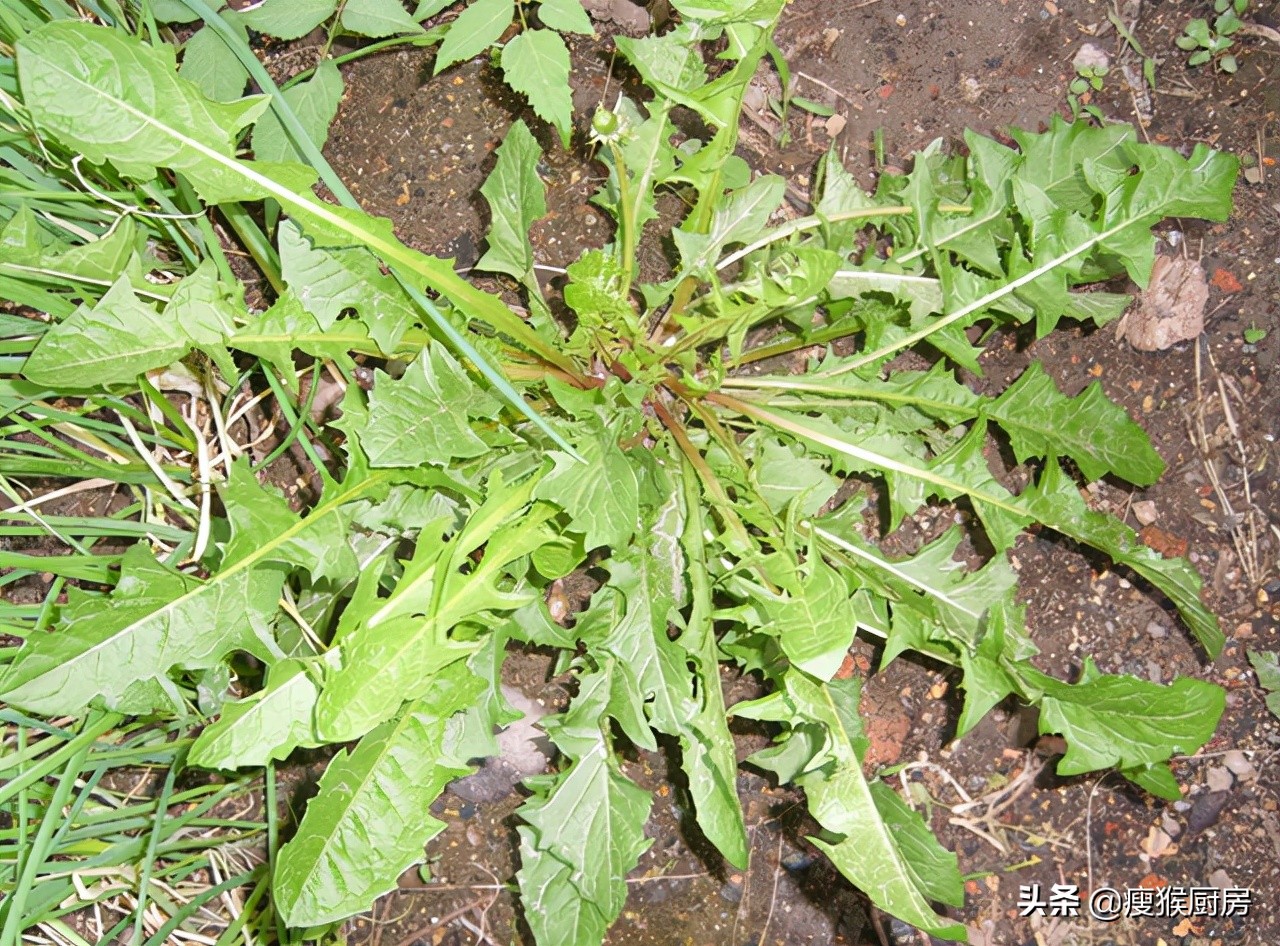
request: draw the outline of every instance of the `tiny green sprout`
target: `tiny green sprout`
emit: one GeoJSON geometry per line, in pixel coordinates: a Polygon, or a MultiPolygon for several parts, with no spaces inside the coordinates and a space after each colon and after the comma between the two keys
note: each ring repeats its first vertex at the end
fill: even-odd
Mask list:
{"type": "Polygon", "coordinates": [[[1253,322],[1249,327],[1243,331],[1243,338],[1246,343],[1251,345],[1255,345],[1265,339],[1268,333],[1266,329],[1260,329],[1253,322]]]}
{"type": "Polygon", "coordinates": [[[1080,98],[1091,91],[1101,91],[1109,68],[1104,65],[1077,65],[1077,76],[1070,83],[1068,89],[1068,102],[1072,111],[1073,118],[1078,118],[1082,112],[1090,115],[1100,122],[1104,119],[1099,108],[1092,104],[1083,103],[1080,98]]]}
{"type": "Polygon", "coordinates": [[[1071,62],[1076,74],[1069,84],[1067,99],[1074,119],[1078,119],[1082,113],[1088,114],[1101,123],[1104,118],[1099,108],[1088,101],[1092,92],[1098,92],[1102,90],[1105,78],[1109,71],[1109,57],[1103,50],[1090,42],[1081,46],[1071,62]]]}
{"type": "Polygon", "coordinates": [[[1233,45],[1232,35],[1245,26],[1240,17],[1248,7],[1248,0],[1215,0],[1214,7],[1216,15],[1211,26],[1207,19],[1197,18],[1188,22],[1183,33],[1175,41],[1180,48],[1190,53],[1187,63],[1193,67],[1213,62],[1216,70],[1233,75],[1238,69],[1238,62],[1234,54],[1228,52],[1233,45]]]}

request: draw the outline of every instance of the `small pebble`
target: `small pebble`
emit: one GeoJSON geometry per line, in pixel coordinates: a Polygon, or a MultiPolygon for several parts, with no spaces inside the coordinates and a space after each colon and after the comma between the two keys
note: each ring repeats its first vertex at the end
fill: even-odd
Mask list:
{"type": "Polygon", "coordinates": [[[1138,522],[1142,525],[1149,525],[1157,521],[1158,515],[1154,501],[1148,500],[1142,500],[1132,503],[1132,511],[1138,522]]]}
{"type": "Polygon", "coordinates": [[[1199,797],[1193,804],[1187,818],[1187,836],[1193,836],[1215,825],[1231,797],[1229,792],[1209,792],[1199,797]]]}
{"type": "Polygon", "coordinates": [[[1096,69],[1104,72],[1110,67],[1110,58],[1106,51],[1092,43],[1084,43],[1073,58],[1072,65],[1078,72],[1084,69],[1096,69]]]}
{"type": "Polygon", "coordinates": [[[733,874],[728,880],[720,889],[719,893],[721,898],[731,903],[737,903],[742,900],[743,892],[743,876],[739,874],[733,874]]]}
{"type": "Polygon", "coordinates": [[[781,862],[783,867],[789,871],[794,872],[802,871],[808,868],[815,862],[816,858],[805,851],[796,852],[784,857],[781,862]]]}
{"type": "Polygon", "coordinates": [[[1235,781],[1231,772],[1226,767],[1209,767],[1206,771],[1206,782],[1211,792],[1225,792],[1231,789],[1235,781]]]}
{"type": "Polygon", "coordinates": [[[1223,757],[1223,765],[1241,780],[1251,780],[1257,778],[1257,771],[1240,750],[1230,750],[1223,757]]]}
{"type": "Polygon", "coordinates": [[[1155,620],[1150,620],[1146,627],[1146,631],[1149,636],[1155,639],[1162,639],[1168,636],[1168,630],[1159,622],[1155,620]]]}

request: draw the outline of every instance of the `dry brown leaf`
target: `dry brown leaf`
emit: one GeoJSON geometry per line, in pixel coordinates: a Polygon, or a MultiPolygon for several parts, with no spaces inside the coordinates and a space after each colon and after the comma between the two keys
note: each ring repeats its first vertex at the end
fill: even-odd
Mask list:
{"type": "Polygon", "coordinates": [[[1164,350],[1178,343],[1197,338],[1203,330],[1205,309],[1208,298],[1208,287],[1204,270],[1198,261],[1179,257],[1157,256],[1149,284],[1135,307],[1130,309],[1117,324],[1117,339],[1127,339],[1134,348],[1144,351],[1164,350]]]}

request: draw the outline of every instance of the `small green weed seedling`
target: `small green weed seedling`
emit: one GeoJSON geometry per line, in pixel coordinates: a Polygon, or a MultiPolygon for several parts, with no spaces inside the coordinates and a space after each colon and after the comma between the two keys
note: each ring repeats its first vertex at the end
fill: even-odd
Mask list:
{"type": "Polygon", "coordinates": [[[1280,719],[1280,654],[1273,652],[1250,650],[1247,655],[1257,677],[1259,687],[1266,691],[1266,705],[1273,715],[1280,719]]]}
{"type": "Polygon", "coordinates": [[[1087,114],[1100,122],[1104,121],[1103,113],[1095,104],[1082,102],[1080,98],[1091,91],[1096,92],[1103,88],[1104,80],[1109,70],[1107,66],[1079,64],[1076,68],[1077,75],[1071,82],[1068,89],[1068,102],[1072,112],[1073,119],[1078,119],[1082,113],[1087,114]]]}
{"type": "MultiPolygon", "coordinates": [[[[940,910],[964,900],[958,861],[886,779],[866,769],[860,679],[839,674],[856,634],[882,641],[886,663],[910,651],[958,669],[964,688],[958,735],[1007,698],[1037,706],[1040,731],[1064,736],[1063,776],[1111,769],[1163,799],[1180,797],[1168,760],[1210,740],[1224,706],[1223,690],[1189,676],[1165,684],[1103,671],[1112,655],[1090,656],[1072,681],[1039,670],[1011,553],[1033,528],[1096,550],[1172,603],[1207,656],[1225,643],[1192,565],[1149,549],[1123,521],[1090,506],[1081,485],[1107,477],[1146,487],[1166,468],[1141,428],[1095,384],[1069,397],[1036,362],[996,393],[966,385],[995,329],[1112,322],[1131,299],[1098,287],[1125,274],[1144,285],[1154,264],[1154,226],[1169,216],[1222,220],[1229,214],[1237,160],[1198,144],[1189,155],[1139,141],[1130,127],[1053,120],[1044,132],[1012,131],[1009,145],[969,132],[960,151],[935,141],[868,194],[831,151],[818,164],[810,215],[782,220],[786,180],[755,175],[736,153],[743,98],[773,39],[786,0],[671,0],[679,22],[661,34],[615,42],[645,89],[588,119],[604,182],[594,199],[615,225],[610,243],[585,249],[553,290],[537,279],[530,228],[548,213],[536,136],[519,120],[506,133],[482,190],[493,222],[477,269],[505,279],[509,296],[491,295],[397,238],[390,221],[363,212],[317,148],[328,119],[273,82],[229,14],[185,0],[262,91],[223,101],[180,71],[176,51],[151,24],[176,1],[78,6],[1,0],[0,288],[25,314],[0,316],[7,535],[57,537],[68,556],[4,561],[55,578],[44,602],[0,609],[15,645],[0,651],[0,696],[17,751],[0,761],[15,829],[0,832],[0,918],[5,936],[62,911],[74,867],[142,864],[141,875],[117,872],[142,906],[182,869],[204,869],[169,820],[216,797],[174,781],[187,767],[265,776],[266,865],[219,875],[253,885],[241,916],[219,938],[293,942],[324,935],[392,889],[444,825],[428,813],[442,790],[497,748],[494,729],[519,717],[499,688],[505,656],[517,646],[550,649],[573,682],[569,706],[539,723],[560,752],[553,772],[528,780],[518,828],[522,914],[539,946],[599,944],[623,908],[652,801],[620,749],[677,749],[690,813],[725,862],[744,869],[750,853],[729,716],[768,721],[775,741],[748,762],[803,791],[817,827],[812,842],[879,907],[937,937],[964,941],[966,928],[940,910]],[[182,734],[123,756],[163,768],[163,788],[98,845],[78,847],[98,740],[137,722],[182,734]],[[301,748],[328,750],[329,764],[293,833],[280,844],[273,767],[301,748]],[[57,517],[19,485],[49,475],[123,498],[100,517],[57,517]],[[910,555],[887,555],[876,539],[934,505],[956,523],[910,555]],[[589,567],[599,587],[575,615],[548,609],[557,581],[589,567]],[[301,456],[315,488],[286,495],[269,484],[284,454],[301,456]],[[726,706],[721,666],[755,676],[761,698],[726,706]],[[321,378],[338,393],[336,422],[310,410],[321,378]],[[669,245],[668,272],[641,271],[639,247],[669,245]],[[956,557],[967,532],[990,554],[971,566],[956,557]],[[674,222],[657,208],[672,193],[688,211],[674,222]],[[931,368],[902,366],[912,350],[931,368]],[[992,469],[1007,454],[1021,471],[992,469]]],[[[578,0],[542,0],[499,56],[506,75],[566,140],[572,128],[561,30],[584,24],[578,0]]],[[[436,66],[484,52],[513,24],[513,0],[473,0],[443,39],[436,66]]],[[[199,930],[194,897],[144,942],[199,930]]],[[[370,36],[347,16],[382,7],[348,0],[337,23],[370,36]]],[[[268,0],[257,17],[312,6],[268,0]]]]}
{"type": "Polygon", "coordinates": [[[1248,0],[1215,0],[1214,5],[1216,16],[1211,26],[1205,18],[1197,18],[1190,21],[1176,41],[1178,47],[1191,53],[1187,61],[1189,66],[1198,66],[1212,61],[1218,70],[1229,74],[1237,72],[1238,64],[1235,56],[1229,52],[1234,43],[1232,38],[1244,25],[1240,17],[1248,7],[1248,0]]]}

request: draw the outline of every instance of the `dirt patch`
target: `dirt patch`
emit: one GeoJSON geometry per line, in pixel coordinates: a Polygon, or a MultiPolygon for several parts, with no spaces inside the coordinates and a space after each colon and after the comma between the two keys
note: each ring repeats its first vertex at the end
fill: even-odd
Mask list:
{"type": "MultiPolygon", "coordinates": [[[[1191,557],[1229,637],[1222,657],[1210,666],[1177,622],[1168,601],[1060,539],[1026,536],[1014,554],[1042,667],[1071,680],[1088,655],[1103,669],[1166,682],[1176,674],[1198,676],[1228,688],[1227,710],[1217,736],[1200,757],[1174,762],[1186,799],[1170,805],[1132,790],[1116,775],[1061,779],[1053,775],[1054,740],[1029,745],[1035,727],[1013,706],[1001,706],[963,740],[953,741],[958,674],[904,658],[869,679],[863,705],[880,763],[912,761],[899,780],[971,877],[963,916],[984,943],[1280,943],[1280,723],[1268,714],[1244,655],[1247,649],[1280,649],[1280,585],[1274,568],[1280,508],[1276,437],[1280,430],[1280,166],[1280,49],[1257,37],[1239,40],[1237,75],[1186,69],[1175,39],[1204,2],[1120,3],[1111,6],[1157,64],[1157,92],[1128,87],[1121,66],[1142,67],[1109,20],[1105,3],[960,0],[842,5],[796,0],[777,37],[807,97],[830,105],[844,126],[794,112],[785,132],[766,107],[744,128],[742,154],[755,165],[788,175],[794,200],[803,201],[817,157],[832,144],[868,188],[935,137],[957,138],[964,127],[999,136],[1011,124],[1035,129],[1065,107],[1073,57],[1085,41],[1104,48],[1115,66],[1087,103],[1116,121],[1151,115],[1141,134],[1187,151],[1197,141],[1251,157],[1256,170],[1237,189],[1235,214],[1223,225],[1168,223],[1164,251],[1198,257],[1210,281],[1205,335],[1155,352],[1136,351],[1110,330],[1065,330],[1037,343],[1011,334],[987,350],[978,386],[998,391],[1034,359],[1071,395],[1095,381],[1148,430],[1169,471],[1148,491],[1101,483],[1089,499],[1126,517],[1152,546],[1191,557]],[[1136,917],[1105,924],[1082,916],[1020,916],[1019,887],[1038,884],[1150,889],[1233,887],[1253,892],[1248,917],[1136,917]],[[1255,531],[1232,538],[1248,514],[1255,531]]],[[[810,828],[794,796],[747,772],[738,781],[753,842],[750,871],[729,873],[700,847],[665,754],[634,753],[627,774],[657,794],[647,832],[654,842],[630,881],[632,897],[608,941],[615,944],[915,943],[895,922],[875,915],[803,840],[810,828]]],[[[363,62],[347,72],[350,90],[328,148],[334,164],[369,210],[390,216],[408,243],[469,265],[479,256],[486,220],[478,192],[502,135],[520,109],[480,63],[467,64],[428,84],[430,56],[405,51],[363,62]]],[[[401,889],[353,925],[353,941],[379,944],[513,942],[524,935],[507,886],[514,874],[513,796],[479,807],[447,794],[437,808],[450,827],[431,846],[433,881],[407,876],[401,889]]],[[[558,267],[611,237],[604,217],[588,204],[601,170],[551,147],[543,169],[552,214],[534,233],[538,263],[558,267]]],[[[575,53],[575,95],[584,109],[600,100],[607,71],[607,47],[584,39],[575,53]]],[[[512,659],[511,680],[536,699],[546,686],[545,669],[521,655],[512,659]]],[[[748,697],[749,681],[726,681],[732,700],[748,697]]],[[[759,737],[743,730],[738,755],[745,759],[759,737]]],[[[869,668],[878,654],[860,643],[855,657],[869,668]]]]}

